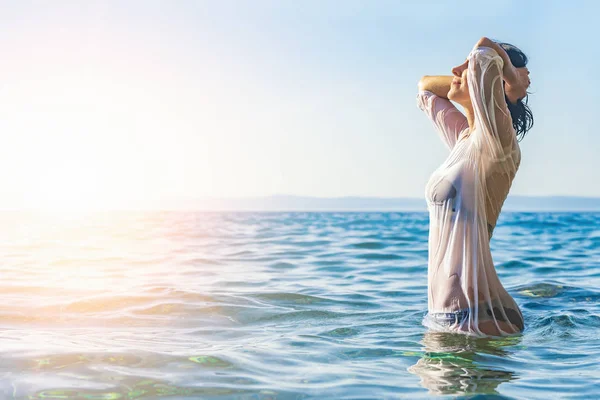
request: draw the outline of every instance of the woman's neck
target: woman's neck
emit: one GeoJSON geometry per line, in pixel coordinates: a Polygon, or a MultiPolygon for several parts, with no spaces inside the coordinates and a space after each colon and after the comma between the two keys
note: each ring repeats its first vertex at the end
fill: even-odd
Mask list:
{"type": "Polygon", "coordinates": [[[472,107],[462,107],[464,108],[465,116],[466,116],[469,127],[469,133],[473,132],[475,128],[475,123],[474,112],[472,107]]]}

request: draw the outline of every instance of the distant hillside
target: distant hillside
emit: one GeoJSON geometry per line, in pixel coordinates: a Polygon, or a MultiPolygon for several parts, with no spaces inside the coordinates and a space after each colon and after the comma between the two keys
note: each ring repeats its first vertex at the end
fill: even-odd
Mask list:
{"type": "MultiPolygon", "coordinates": [[[[238,198],[206,198],[195,200],[177,202],[176,209],[197,210],[230,211],[427,211],[425,199],[413,198],[345,197],[326,198],[284,195],[275,195],[273,196],[238,198]]],[[[536,197],[520,196],[509,196],[504,205],[503,210],[508,211],[600,211],[600,198],[573,197],[563,196],[536,197]]]]}

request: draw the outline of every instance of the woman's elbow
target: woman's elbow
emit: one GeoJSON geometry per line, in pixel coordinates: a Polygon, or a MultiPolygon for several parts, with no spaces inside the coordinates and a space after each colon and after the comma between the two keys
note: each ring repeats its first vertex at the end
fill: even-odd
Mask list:
{"type": "Polygon", "coordinates": [[[485,36],[480,38],[475,47],[490,47],[490,45],[494,43],[492,40],[485,36]]]}
{"type": "Polygon", "coordinates": [[[430,76],[424,76],[419,80],[418,85],[418,90],[421,91],[427,90],[427,81],[429,77],[430,76]]]}

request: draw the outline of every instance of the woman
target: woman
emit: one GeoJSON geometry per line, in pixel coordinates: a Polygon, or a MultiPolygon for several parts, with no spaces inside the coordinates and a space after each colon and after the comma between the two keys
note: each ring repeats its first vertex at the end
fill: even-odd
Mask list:
{"type": "Polygon", "coordinates": [[[430,218],[428,279],[428,315],[424,322],[432,329],[483,335],[501,336],[521,332],[524,327],[522,315],[516,303],[501,284],[495,270],[489,243],[502,206],[519,166],[521,157],[518,141],[534,123],[531,112],[524,101],[530,83],[526,56],[514,46],[496,43],[485,37],[478,41],[464,63],[452,69],[453,76],[424,76],[419,83],[418,105],[433,122],[442,139],[451,151],[447,159],[432,175],[426,187],[426,195],[430,218]],[[455,101],[465,109],[463,115],[449,100],[455,101]]]}

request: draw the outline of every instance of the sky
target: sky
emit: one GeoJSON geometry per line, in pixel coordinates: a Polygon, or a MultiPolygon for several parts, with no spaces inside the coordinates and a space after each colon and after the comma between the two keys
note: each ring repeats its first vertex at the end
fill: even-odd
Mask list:
{"type": "Polygon", "coordinates": [[[593,1],[501,1],[483,5],[478,1],[339,1],[335,0],[159,1],[25,1],[0,1],[0,131],[3,139],[0,154],[0,208],[84,208],[166,206],[172,199],[205,197],[238,197],[280,194],[327,197],[342,196],[421,197],[430,174],[442,163],[448,152],[415,101],[418,80],[424,75],[449,75],[452,67],[461,63],[482,35],[517,45],[529,56],[532,86],[529,102],[536,124],[521,143],[522,163],[510,193],[514,195],[600,196],[600,136],[596,122],[600,93],[595,87],[600,63],[596,31],[600,4],[593,1]]]}

